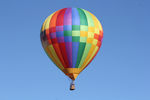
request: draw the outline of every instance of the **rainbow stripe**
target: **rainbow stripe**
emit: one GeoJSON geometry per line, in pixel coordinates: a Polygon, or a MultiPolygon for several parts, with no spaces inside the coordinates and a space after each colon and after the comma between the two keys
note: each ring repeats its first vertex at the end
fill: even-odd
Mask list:
{"type": "Polygon", "coordinates": [[[101,25],[97,18],[94,15],[87,11],[83,9],[79,8],[64,8],[62,9],[57,11],[50,15],[45,21],[42,26],[41,30],[41,34],[40,34],[43,47],[47,54],[54,63],[55,63],[67,76],[68,72],[64,70],[70,68],[78,70],[74,72],[75,71],[69,72],[73,74],[75,73],[79,74],[92,60],[95,56],[99,50],[102,42],[103,34],[103,30],[101,25]]]}

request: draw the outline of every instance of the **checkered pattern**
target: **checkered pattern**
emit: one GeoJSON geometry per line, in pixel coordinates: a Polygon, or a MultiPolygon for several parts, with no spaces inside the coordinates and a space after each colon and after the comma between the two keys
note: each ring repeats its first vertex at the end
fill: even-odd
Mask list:
{"type": "MultiPolygon", "coordinates": [[[[74,25],[70,26],[72,25],[68,25],[66,29],[66,26],[64,26],[64,29],[63,26],[56,26],[56,28],[55,32],[53,29],[51,32],[50,34],[49,32],[49,36],[52,41],[56,41],[56,42],[52,42],[55,43],[70,42],[81,42],[88,43],[99,46],[100,48],[100,45],[97,45],[99,44],[97,43],[102,41],[102,36],[99,34],[102,34],[102,31],[94,31],[98,29],[93,28],[95,27],[91,27],[80,25],[76,26],[74,25]],[[63,28],[61,29],[56,29],[59,27],[63,28]],[[72,26],[72,30],[70,29],[72,26]],[[55,40],[59,40],[57,41],[55,40]]],[[[41,38],[44,42],[46,39],[46,33],[44,30],[41,34],[41,38]]],[[[50,28],[52,29],[54,28],[50,28]]]]}
{"type": "Polygon", "coordinates": [[[95,16],[89,12],[83,9],[77,8],[66,8],[59,10],[54,13],[47,18],[43,24],[41,31],[41,39],[44,49],[48,48],[50,45],[49,51],[51,51],[51,53],[48,52],[48,55],[53,61],[61,70],[65,68],[82,68],[84,69],[94,57],[98,51],[101,45],[103,36],[103,32],[101,24],[95,16]]]}

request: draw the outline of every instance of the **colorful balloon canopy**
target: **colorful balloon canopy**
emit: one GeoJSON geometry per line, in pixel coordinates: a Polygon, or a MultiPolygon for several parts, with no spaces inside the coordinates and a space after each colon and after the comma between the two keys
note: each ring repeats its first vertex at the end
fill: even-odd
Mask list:
{"type": "Polygon", "coordinates": [[[77,79],[76,78],[79,74],[92,60],[95,56],[99,50],[102,42],[103,34],[103,30],[101,25],[97,18],[92,14],[90,12],[80,8],[64,8],[62,9],[57,11],[50,15],[45,21],[42,26],[41,30],[41,34],[40,34],[43,47],[45,51],[49,57],[56,65],[62,71],[73,80],[77,79]]]}

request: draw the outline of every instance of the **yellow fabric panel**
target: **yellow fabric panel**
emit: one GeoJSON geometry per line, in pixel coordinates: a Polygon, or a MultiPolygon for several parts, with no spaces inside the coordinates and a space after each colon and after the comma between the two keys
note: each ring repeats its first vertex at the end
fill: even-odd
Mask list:
{"type": "Polygon", "coordinates": [[[91,43],[92,45],[93,38],[87,38],[87,43],[91,43]]]}
{"type": "Polygon", "coordinates": [[[87,37],[88,33],[87,31],[80,31],[80,37],[87,37]]]}
{"type": "MultiPolygon", "coordinates": [[[[54,56],[53,58],[53,55],[48,47],[46,47],[45,50],[47,54],[51,59],[57,66],[61,66],[58,62],[54,56]]],[[[63,70],[62,66],[60,69],[63,70]]]]}
{"type": "Polygon", "coordinates": [[[101,31],[103,31],[101,23],[99,22],[97,18],[96,19],[98,23],[99,29],[101,31]]]}
{"type": "Polygon", "coordinates": [[[99,33],[99,29],[97,28],[95,28],[95,33],[99,33]]]}
{"type": "Polygon", "coordinates": [[[88,32],[92,32],[93,34],[94,30],[94,27],[88,27],[88,32]]]}
{"type": "Polygon", "coordinates": [[[44,29],[47,30],[45,29],[49,29],[49,27],[50,21],[54,13],[52,14],[47,18],[44,29]]]}
{"type": "Polygon", "coordinates": [[[93,58],[99,47],[97,46],[96,45],[92,55],[90,57],[87,62],[89,63],[89,61],[93,58]]]}
{"type": "Polygon", "coordinates": [[[90,59],[91,61],[93,57],[97,51],[99,47],[94,45],[92,45],[92,48],[89,53],[85,61],[81,67],[81,72],[83,70],[90,61],[90,59]]]}
{"type": "Polygon", "coordinates": [[[79,69],[81,68],[65,68],[62,70],[66,73],[64,74],[79,74],[81,70],[79,69]]]}
{"type": "Polygon", "coordinates": [[[103,29],[101,24],[97,18],[95,17],[97,16],[95,16],[89,12],[91,15],[94,21],[96,34],[99,34],[98,30],[99,32],[99,30],[103,32],[103,29]]]}
{"type": "Polygon", "coordinates": [[[88,38],[94,38],[94,33],[92,32],[88,32],[88,38]]]}
{"type": "Polygon", "coordinates": [[[92,17],[94,22],[95,28],[98,28],[99,30],[99,25],[97,21],[97,19],[94,15],[89,12],[90,13],[92,17]]]}
{"type": "Polygon", "coordinates": [[[48,19],[46,19],[43,24],[41,29],[42,33],[44,30],[45,24],[47,20],[48,19]]]}
{"type": "Polygon", "coordinates": [[[59,59],[52,45],[49,45],[48,47],[51,53],[56,60],[57,62],[60,66],[57,66],[61,69],[65,69],[64,68],[59,59]]]}
{"type": "Polygon", "coordinates": [[[63,72],[69,77],[73,80],[75,80],[81,71],[80,68],[64,68],[63,72]]]}
{"type": "Polygon", "coordinates": [[[96,39],[94,39],[92,44],[95,45],[97,44],[98,40],[96,39]]]}
{"type": "Polygon", "coordinates": [[[48,21],[51,17],[51,15],[47,17],[42,26],[42,31],[46,30],[45,29],[45,24],[47,23],[47,19],[48,21]]]}

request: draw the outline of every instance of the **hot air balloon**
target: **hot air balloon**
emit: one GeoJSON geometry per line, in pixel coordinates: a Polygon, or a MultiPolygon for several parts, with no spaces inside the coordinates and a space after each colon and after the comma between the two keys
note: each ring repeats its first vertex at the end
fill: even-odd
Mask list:
{"type": "Polygon", "coordinates": [[[75,88],[74,81],[80,73],[81,72],[85,69],[90,62],[91,62],[98,52],[100,48],[102,43],[103,33],[102,25],[101,24],[95,16],[88,11],[85,10],[80,8],[64,8],[55,12],[49,16],[47,18],[44,22],[42,26],[40,36],[43,48],[48,56],[62,72],[69,77],[72,81],[71,85],[70,86],[70,90],[74,90],[75,88]]]}

